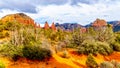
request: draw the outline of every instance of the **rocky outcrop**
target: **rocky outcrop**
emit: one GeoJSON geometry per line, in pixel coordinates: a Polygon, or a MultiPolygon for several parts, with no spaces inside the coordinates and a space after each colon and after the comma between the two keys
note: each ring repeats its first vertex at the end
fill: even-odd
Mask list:
{"type": "Polygon", "coordinates": [[[49,29],[50,28],[48,22],[46,20],[44,27],[42,28],[46,29],[49,29]]]}
{"type": "Polygon", "coordinates": [[[100,19],[96,19],[92,24],[93,27],[102,27],[107,26],[107,22],[104,20],[100,19]]]}
{"type": "Polygon", "coordinates": [[[25,24],[30,24],[35,25],[34,20],[25,14],[23,13],[18,13],[14,14],[10,14],[3,17],[1,19],[2,22],[17,22],[25,24]]]}
{"type": "Polygon", "coordinates": [[[54,23],[55,22],[53,22],[50,28],[54,31],[56,31],[56,27],[54,23]]]}

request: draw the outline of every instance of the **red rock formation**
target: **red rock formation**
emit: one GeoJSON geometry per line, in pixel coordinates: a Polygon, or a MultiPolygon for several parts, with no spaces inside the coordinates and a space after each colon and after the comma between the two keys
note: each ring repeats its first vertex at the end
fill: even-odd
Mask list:
{"type": "Polygon", "coordinates": [[[83,33],[84,33],[88,30],[87,29],[83,27],[79,30],[83,33]]]}
{"type": "Polygon", "coordinates": [[[14,22],[14,21],[25,24],[30,24],[34,25],[35,24],[33,19],[23,13],[17,13],[15,14],[10,14],[3,17],[1,19],[2,22],[14,22]]]}
{"type": "Polygon", "coordinates": [[[97,19],[95,19],[97,20],[93,22],[92,26],[95,27],[102,27],[107,26],[107,22],[105,20],[97,19]]]}
{"type": "Polygon", "coordinates": [[[49,29],[50,28],[48,22],[46,20],[44,27],[44,29],[49,29]]]}
{"type": "Polygon", "coordinates": [[[56,31],[56,28],[54,22],[53,22],[51,26],[51,29],[54,31],[56,31]]]}
{"type": "Polygon", "coordinates": [[[35,26],[33,27],[37,28],[41,28],[40,25],[40,24],[35,23],[35,26]]]}

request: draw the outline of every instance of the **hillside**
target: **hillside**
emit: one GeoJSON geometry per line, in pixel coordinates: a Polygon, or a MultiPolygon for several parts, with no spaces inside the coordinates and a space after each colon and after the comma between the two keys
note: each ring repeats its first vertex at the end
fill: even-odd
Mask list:
{"type": "Polygon", "coordinates": [[[120,21],[109,21],[108,24],[112,24],[113,25],[113,29],[115,33],[116,32],[120,31],[120,21]]]}
{"type": "Polygon", "coordinates": [[[27,14],[21,13],[18,13],[14,14],[10,14],[3,17],[1,19],[2,22],[17,22],[25,24],[30,24],[34,25],[35,24],[33,19],[26,15],[27,14]]]}
{"type": "Polygon", "coordinates": [[[86,28],[76,23],[68,23],[60,24],[58,23],[54,24],[54,21],[50,27],[47,21],[46,21],[44,26],[42,29],[39,24],[39,28],[35,28],[34,24],[35,25],[37,25],[30,17],[22,13],[16,13],[18,14],[13,14],[7,15],[1,19],[0,26],[1,30],[0,31],[0,64],[4,66],[4,65],[8,68],[17,68],[15,67],[22,68],[43,68],[41,67],[48,68],[74,68],[86,68],[88,67],[93,68],[97,68],[103,66],[105,66],[101,64],[105,61],[111,62],[111,61],[115,60],[115,65],[116,65],[118,61],[118,65],[119,65],[120,59],[120,33],[117,33],[113,32],[112,28],[114,28],[112,26],[108,26],[107,21],[106,21],[102,19],[97,19],[92,23],[90,28],[86,28]],[[31,24],[29,25],[22,25],[24,24],[31,24]]]}
{"type": "Polygon", "coordinates": [[[72,30],[77,28],[81,28],[83,26],[77,23],[65,23],[61,24],[57,23],[54,25],[58,28],[65,30],[72,30]]]}

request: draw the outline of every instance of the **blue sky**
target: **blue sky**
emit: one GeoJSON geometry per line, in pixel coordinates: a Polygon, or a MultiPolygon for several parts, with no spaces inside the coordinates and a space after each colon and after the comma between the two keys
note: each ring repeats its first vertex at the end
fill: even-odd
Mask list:
{"type": "Polygon", "coordinates": [[[63,23],[67,22],[72,23],[78,23],[84,25],[89,24],[89,23],[94,21],[97,18],[104,19],[108,21],[120,20],[120,0],[0,0],[0,18],[8,14],[10,14],[22,12],[27,14],[27,15],[31,17],[37,22],[41,24],[44,24],[45,21],[48,21],[50,23],[54,22],[63,23]]]}

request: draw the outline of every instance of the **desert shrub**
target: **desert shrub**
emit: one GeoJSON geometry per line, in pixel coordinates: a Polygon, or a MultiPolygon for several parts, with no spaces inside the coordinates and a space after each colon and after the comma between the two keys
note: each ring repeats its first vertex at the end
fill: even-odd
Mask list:
{"type": "Polygon", "coordinates": [[[114,68],[120,68],[120,62],[118,62],[114,60],[111,61],[111,62],[114,66],[114,68]]]}
{"type": "Polygon", "coordinates": [[[97,42],[93,41],[85,41],[84,44],[83,42],[81,46],[79,46],[78,51],[79,54],[87,54],[87,55],[91,53],[91,54],[96,55],[97,55],[97,53],[103,54],[104,55],[108,55],[112,53],[113,51],[113,50],[110,46],[110,45],[104,42],[99,42],[95,41],[97,42]]]}
{"type": "Polygon", "coordinates": [[[64,50],[62,55],[61,56],[61,57],[66,58],[68,58],[68,52],[65,50],[64,50]]]}
{"type": "Polygon", "coordinates": [[[100,64],[100,68],[114,68],[114,65],[111,63],[107,61],[104,61],[104,62],[100,64]]]}
{"type": "Polygon", "coordinates": [[[116,63],[115,67],[118,68],[120,68],[120,63],[116,63]]]}
{"type": "Polygon", "coordinates": [[[4,26],[2,25],[0,25],[0,31],[1,33],[4,29],[4,26]]]}
{"type": "Polygon", "coordinates": [[[93,41],[85,41],[80,47],[79,45],[78,52],[80,54],[87,54],[87,55],[91,53],[92,54],[96,55],[98,51],[98,45],[93,41]]]}
{"type": "Polygon", "coordinates": [[[5,34],[6,37],[9,37],[10,34],[7,32],[5,34]]]}
{"type": "Polygon", "coordinates": [[[0,32],[0,38],[4,38],[5,37],[3,33],[4,32],[0,32]]]}
{"type": "Polygon", "coordinates": [[[100,68],[120,68],[120,63],[114,60],[110,60],[112,61],[105,61],[100,64],[100,68]]]}
{"type": "Polygon", "coordinates": [[[4,25],[4,29],[7,30],[11,31],[18,30],[20,28],[21,24],[18,22],[12,21],[14,22],[6,22],[4,25]]]}
{"type": "Polygon", "coordinates": [[[83,43],[85,39],[85,35],[84,37],[85,33],[84,35],[80,30],[80,28],[75,29],[72,33],[72,37],[70,41],[71,41],[71,46],[76,47],[77,47],[83,43]]]}
{"type": "Polygon", "coordinates": [[[39,47],[41,46],[36,46],[26,45],[28,46],[24,46],[23,51],[22,49],[23,55],[24,57],[32,60],[43,60],[47,58],[51,57],[51,51],[47,49],[43,48],[39,47]]]}
{"type": "Polygon", "coordinates": [[[3,62],[1,60],[0,62],[0,68],[5,68],[5,66],[3,62]]]}
{"type": "Polygon", "coordinates": [[[80,48],[79,46],[78,53],[79,54],[85,54],[85,47],[81,46],[80,48]]]}
{"type": "Polygon", "coordinates": [[[16,46],[9,43],[10,44],[2,45],[0,48],[0,54],[3,56],[10,58],[10,59],[15,61],[19,59],[19,57],[22,57],[22,47],[24,46],[16,46]]]}
{"type": "Polygon", "coordinates": [[[92,55],[93,54],[89,54],[86,61],[87,68],[98,68],[98,65],[94,59],[92,55]]]}
{"type": "Polygon", "coordinates": [[[120,43],[116,42],[115,42],[111,44],[113,48],[113,50],[118,51],[120,51],[120,43]]]}
{"type": "Polygon", "coordinates": [[[2,38],[9,37],[9,33],[7,32],[0,32],[0,38],[2,38]]]}
{"type": "Polygon", "coordinates": [[[98,49],[99,53],[104,55],[108,55],[112,53],[113,51],[113,50],[108,43],[104,42],[97,42],[98,47],[99,45],[98,49]]]}
{"type": "Polygon", "coordinates": [[[117,32],[115,35],[116,38],[115,39],[116,42],[120,42],[120,32],[117,32]]]}
{"type": "MultiPolygon", "coordinates": [[[[23,37],[24,39],[23,44],[26,45],[30,43],[31,42],[36,42],[34,31],[29,29],[27,29],[23,31],[23,37]]],[[[20,38],[21,38],[21,37],[20,36],[20,38]]]]}

